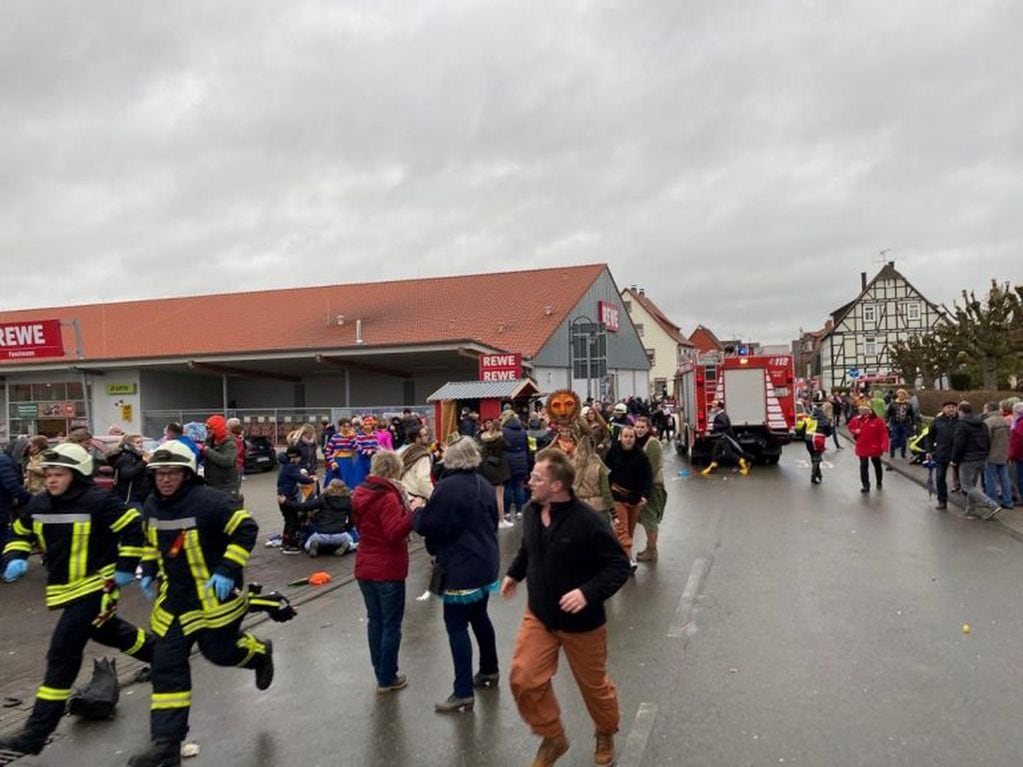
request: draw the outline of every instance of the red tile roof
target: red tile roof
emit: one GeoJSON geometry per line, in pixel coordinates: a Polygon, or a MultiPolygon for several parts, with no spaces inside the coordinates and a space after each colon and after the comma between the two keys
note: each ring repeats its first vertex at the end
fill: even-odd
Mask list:
{"type": "MultiPolygon", "coordinates": [[[[535,356],[606,267],[605,263],[520,271],[183,297],[0,312],[0,323],[43,319],[78,320],[81,325],[84,357],[87,361],[243,353],[378,347],[472,340],[494,348],[535,356]],[[355,344],[356,320],[361,319],[363,345],[355,344]]],[[[68,359],[74,357],[74,335],[68,326],[63,332],[68,359]]],[[[0,363],[4,365],[56,361],[19,359],[0,363]]]]}
{"type": "Polygon", "coordinates": [[[690,342],[701,352],[721,351],[723,347],[721,343],[714,333],[702,325],[698,325],[689,338],[690,342]]]}
{"type": "Polygon", "coordinates": [[[630,288],[624,292],[633,300],[640,304],[670,338],[678,344],[688,347],[694,347],[693,343],[681,333],[680,327],[673,323],[646,294],[630,288]]]}

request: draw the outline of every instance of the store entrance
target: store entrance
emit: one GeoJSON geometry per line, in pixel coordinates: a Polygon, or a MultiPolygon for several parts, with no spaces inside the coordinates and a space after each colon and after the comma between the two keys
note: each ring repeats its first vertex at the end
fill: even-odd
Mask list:
{"type": "Polygon", "coordinates": [[[68,428],[68,418],[39,418],[36,423],[36,433],[50,438],[54,438],[60,436],[66,436],[68,428]]]}

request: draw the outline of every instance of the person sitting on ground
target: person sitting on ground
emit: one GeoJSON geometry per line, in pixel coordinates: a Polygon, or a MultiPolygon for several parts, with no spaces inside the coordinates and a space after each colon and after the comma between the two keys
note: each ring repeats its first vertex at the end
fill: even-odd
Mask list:
{"type": "Polygon", "coordinates": [[[278,505],[284,521],[284,527],[281,543],[281,553],[286,554],[298,554],[301,550],[298,536],[303,508],[303,495],[299,490],[299,486],[311,486],[316,482],[315,477],[309,475],[308,471],[300,466],[303,455],[298,445],[289,445],[284,453],[279,455],[278,460],[277,491],[278,505]]]}
{"type": "Polygon", "coordinates": [[[327,486],[323,494],[302,505],[302,510],[309,520],[309,534],[304,544],[305,551],[312,557],[316,557],[321,553],[330,553],[341,556],[357,548],[358,535],[352,519],[351,493],[341,480],[333,479],[327,486]]]}

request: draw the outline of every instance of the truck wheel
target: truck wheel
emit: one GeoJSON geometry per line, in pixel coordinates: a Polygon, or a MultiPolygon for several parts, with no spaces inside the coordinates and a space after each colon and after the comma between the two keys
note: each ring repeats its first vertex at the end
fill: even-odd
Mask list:
{"type": "Polygon", "coordinates": [[[780,459],[780,455],[776,454],[774,455],[768,455],[763,457],[762,461],[764,465],[772,466],[778,464],[780,459]]]}

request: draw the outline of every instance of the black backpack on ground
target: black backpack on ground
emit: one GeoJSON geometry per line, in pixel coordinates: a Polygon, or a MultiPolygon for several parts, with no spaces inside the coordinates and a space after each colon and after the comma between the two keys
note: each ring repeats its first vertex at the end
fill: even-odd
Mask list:
{"type": "Polygon", "coordinates": [[[94,660],[94,669],[92,678],[86,686],[77,691],[69,700],[69,710],[71,714],[90,720],[113,718],[119,698],[119,684],[116,672],[116,661],[108,658],[94,660]]]}

